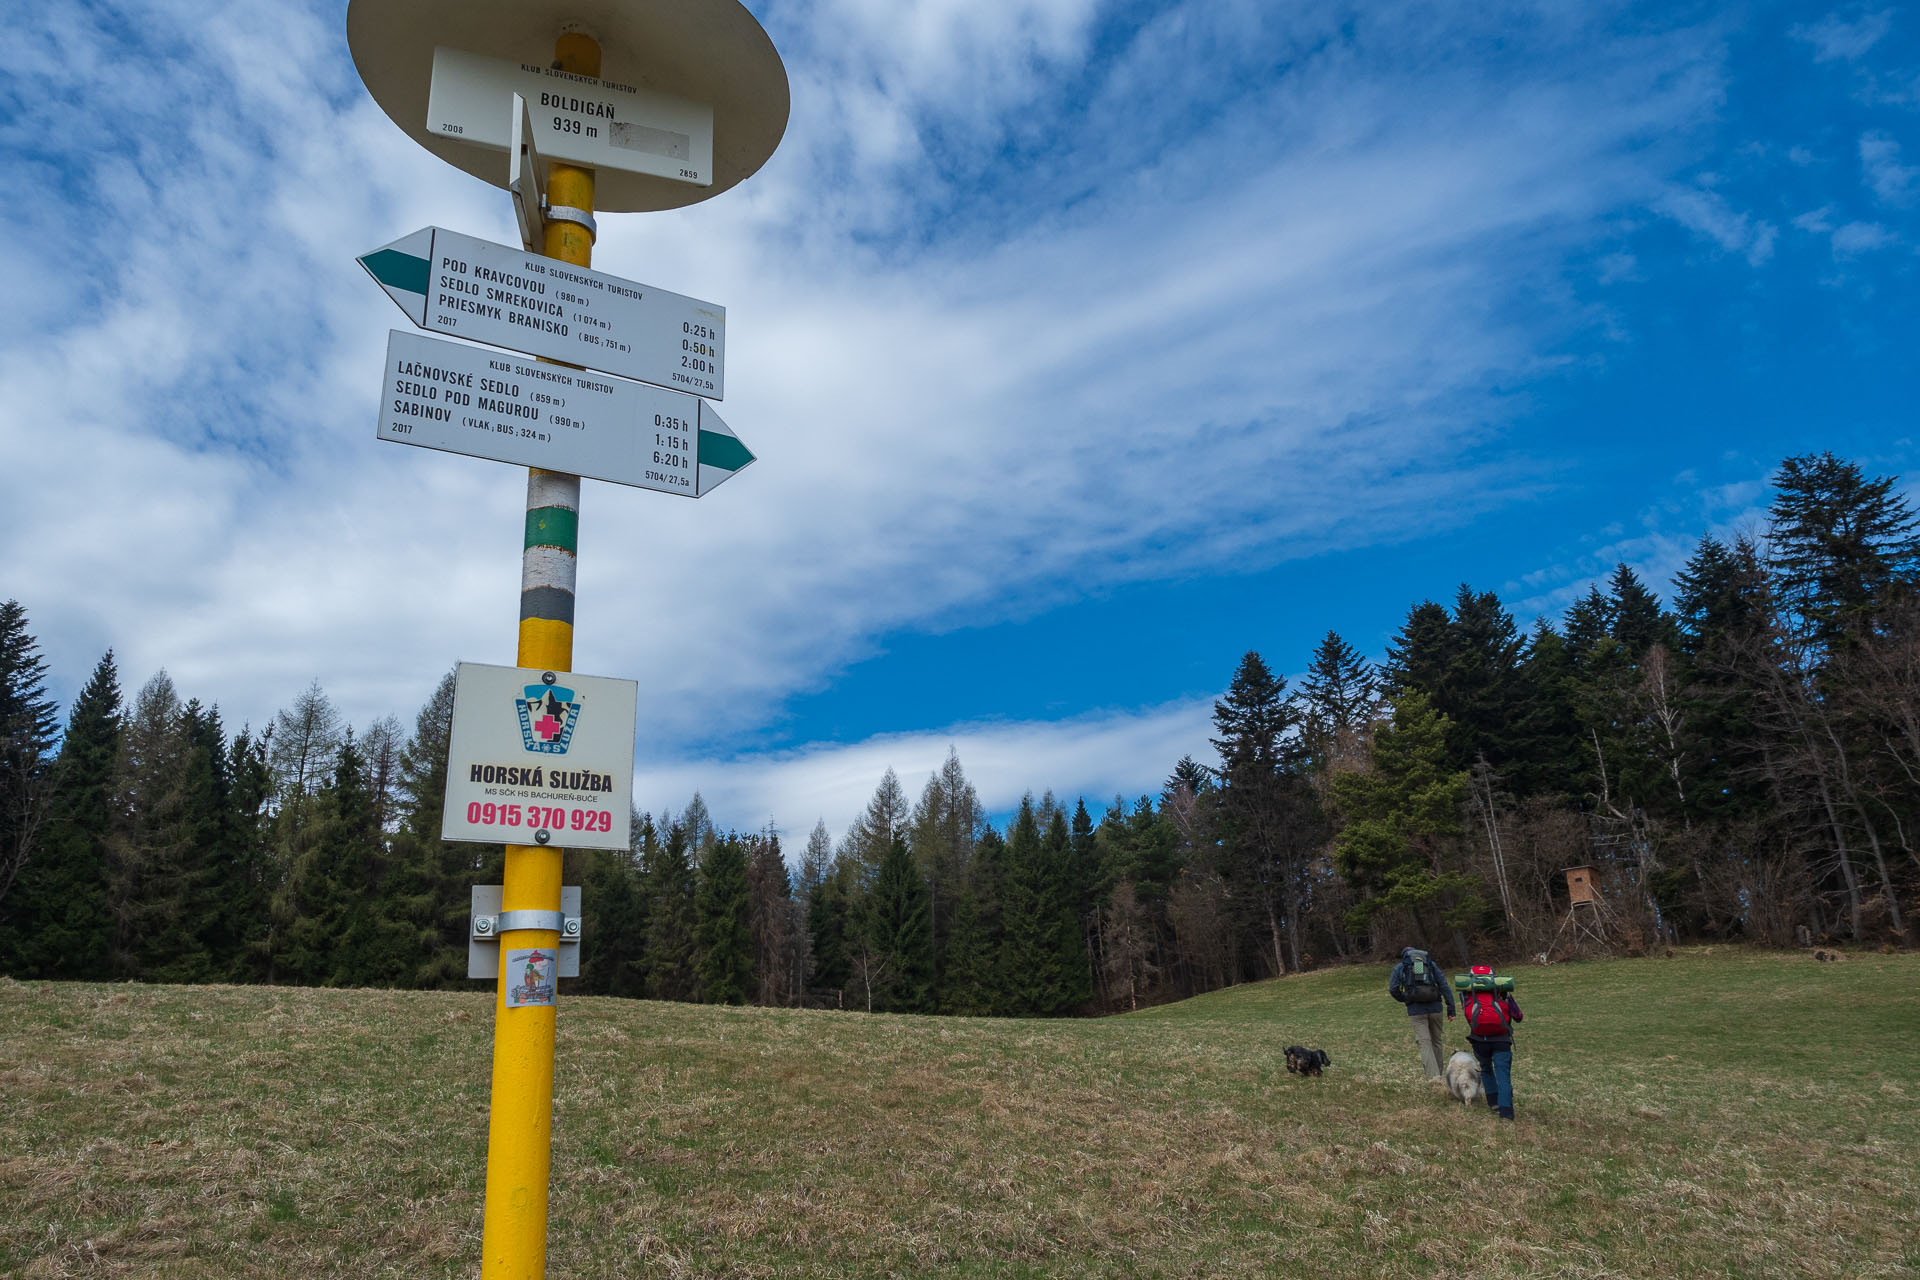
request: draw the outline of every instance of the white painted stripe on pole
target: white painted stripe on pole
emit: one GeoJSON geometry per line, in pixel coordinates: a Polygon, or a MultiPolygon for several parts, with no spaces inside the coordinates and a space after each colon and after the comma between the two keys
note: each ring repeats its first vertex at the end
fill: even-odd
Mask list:
{"type": "Polygon", "coordinates": [[[580,488],[578,476],[554,471],[534,469],[529,472],[527,506],[528,511],[549,507],[559,507],[578,512],[580,488]]]}
{"type": "Polygon", "coordinates": [[[575,590],[577,577],[577,558],[575,553],[559,547],[543,546],[531,546],[523,549],[523,562],[522,591],[545,587],[559,588],[571,592],[575,590]]]}

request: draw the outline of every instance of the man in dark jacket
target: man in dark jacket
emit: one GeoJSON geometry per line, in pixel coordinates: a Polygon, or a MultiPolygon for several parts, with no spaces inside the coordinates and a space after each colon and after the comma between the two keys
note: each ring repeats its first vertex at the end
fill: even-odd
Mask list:
{"type": "Polygon", "coordinates": [[[1428,1079],[1442,1079],[1443,1007],[1447,1021],[1455,1017],[1455,1005],[1451,989],[1441,968],[1425,951],[1410,947],[1403,949],[1400,959],[1390,974],[1388,989],[1391,997],[1407,1007],[1428,1079]]]}
{"type": "MultiPolygon", "coordinates": [[[[1513,1038],[1511,1027],[1523,1021],[1524,1015],[1511,993],[1486,993],[1486,997],[1505,1015],[1503,1028],[1497,1014],[1486,1019],[1488,1025],[1477,1031],[1470,1016],[1468,1041],[1479,1062],[1483,1086],[1488,1106],[1506,1120],[1514,1120],[1514,1103],[1511,1080],[1511,1069],[1513,1038]]],[[[1471,1016],[1474,1002],[1483,997],[1476,993],[1466,997],[1471,1016]]]]}

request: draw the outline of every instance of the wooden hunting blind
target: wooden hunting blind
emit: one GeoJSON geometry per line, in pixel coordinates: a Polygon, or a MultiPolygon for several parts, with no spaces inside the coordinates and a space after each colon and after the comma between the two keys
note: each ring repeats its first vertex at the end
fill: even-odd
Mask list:
{"type": "Polygon", "coordinates": [[[1566,868],[1564,872],[1566,878],[1571,904],[1595,903],[1596,897],[1593,882],[1594,867],[1588,865],[1566,868]]]}

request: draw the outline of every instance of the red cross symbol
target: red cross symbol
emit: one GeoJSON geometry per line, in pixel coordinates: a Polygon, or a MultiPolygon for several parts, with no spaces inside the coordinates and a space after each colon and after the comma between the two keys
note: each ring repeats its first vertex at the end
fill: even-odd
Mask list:
{"type": "Polygon", "coordinates": [[[562,726],[562,722],[554,718],[551,714],[547,714],[533,724],[543,739],[550,740],[557,735],[562,726]]]}

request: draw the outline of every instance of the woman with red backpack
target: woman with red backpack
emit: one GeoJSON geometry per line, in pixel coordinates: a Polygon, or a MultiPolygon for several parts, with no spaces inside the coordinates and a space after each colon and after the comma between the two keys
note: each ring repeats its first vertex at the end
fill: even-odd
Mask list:
{"type": "Polygon", "coordinates": [[[1469,1044],[1478,1060],[1488,1106],[1508,1121],[1515,1119],[1511,1077],[1513,1026],[1525,1018],[1513,995],[1511,979],[1496,978],[1490,966],[1473,966],[1464,981],[1456,981],[1462,988],[1462,1014],[1467,1024],[1469,1044]]]}

